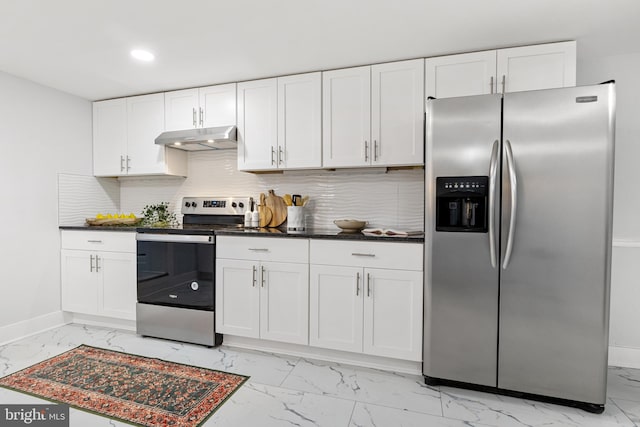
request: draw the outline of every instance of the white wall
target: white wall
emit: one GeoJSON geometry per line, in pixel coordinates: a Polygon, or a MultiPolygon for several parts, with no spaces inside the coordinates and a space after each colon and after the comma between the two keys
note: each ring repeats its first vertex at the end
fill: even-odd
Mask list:
{"type": "Polygon", "coordinates": [[[92,173],[91,116],[91,105],[88,101],[0,72],[0,144],[2,151],[0,158],[0,190],[3,206],[0,210],[1,237],[0,242],[0,343],[12,338],[51,326],[52,319],[60,319],[60,282],[59,235],[57,215],[57,175],[61,172],[75,173],[87,175],[92,173]]]}
{"type": "Polygon", "coordinates": [[[640,52],[621,55],[604,57],[578,62],[578,84],[583,85],[597,83],[612,79],[616,80],[617,113],[616,124],[614,211],[614,222],[613,226],[614,242],[612,262],[611,306],[610,325],[610,364],[621,366],[631,366],[640,368],[640,259],[640,104],[638,100],[640,96],[640,52]]]}

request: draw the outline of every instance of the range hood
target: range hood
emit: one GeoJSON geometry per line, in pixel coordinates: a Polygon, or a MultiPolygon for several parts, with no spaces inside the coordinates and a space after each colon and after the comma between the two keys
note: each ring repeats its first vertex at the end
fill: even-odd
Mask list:
{"type": "Polygon", "coordinates": [[[236,126],[221,126],[217,127],[183,130],[162,132],[155,140],[155,144],[160,145],[165,145],[169,147],[189,151],[196,151],[222,149],[230,149],[237,148],[236,133],[236,126]]]}

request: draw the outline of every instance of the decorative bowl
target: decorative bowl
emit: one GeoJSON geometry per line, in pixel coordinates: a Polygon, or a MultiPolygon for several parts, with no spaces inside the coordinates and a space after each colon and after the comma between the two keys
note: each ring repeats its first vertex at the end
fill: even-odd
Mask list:
{"type": "Polygon", "coordinates": [[[344,231],[349,232],[358,232],[362,230],[366,226],[367,222],[365,221],[350,219],[339,219],[333,221],[335,225],[344,231]]]}

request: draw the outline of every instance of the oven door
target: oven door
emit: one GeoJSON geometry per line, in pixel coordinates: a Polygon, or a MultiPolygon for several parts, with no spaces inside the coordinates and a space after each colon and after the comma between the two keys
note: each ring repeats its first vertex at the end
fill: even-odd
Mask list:
{"type": "Polygon", "coordinates": [[[214,280],[215,276],[214,245],[214,235],[185,235],[137,233],[137,299],[139,303],[213,311],[215,304],[214,280]]]}

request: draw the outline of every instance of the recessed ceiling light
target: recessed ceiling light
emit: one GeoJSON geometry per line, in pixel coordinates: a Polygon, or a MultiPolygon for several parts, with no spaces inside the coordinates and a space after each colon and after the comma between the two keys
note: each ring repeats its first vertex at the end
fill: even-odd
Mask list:
{"type": "Polygon", "coordinates": [[[151,52],[144,50],[139,49],[135,49],[130,52],[133,57],[139,60],[147,62],[152,61],[153,61],[155,57],[151,52]]]}

